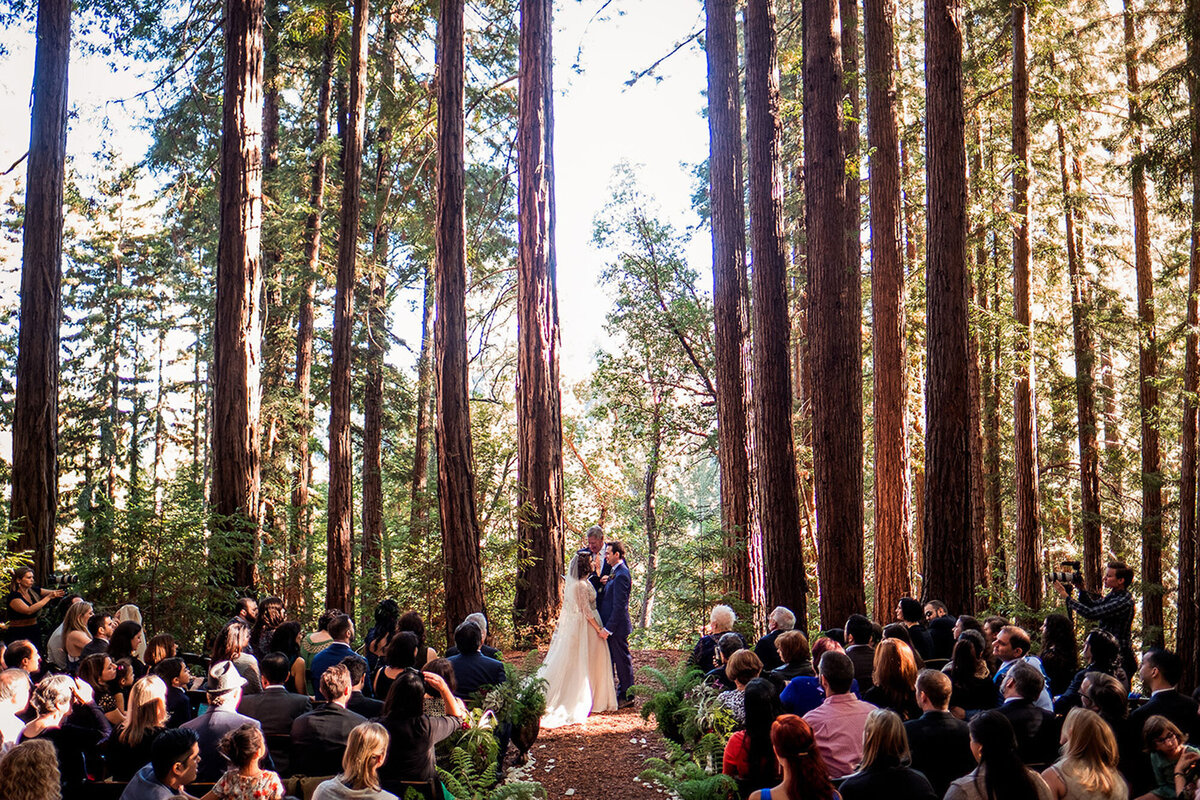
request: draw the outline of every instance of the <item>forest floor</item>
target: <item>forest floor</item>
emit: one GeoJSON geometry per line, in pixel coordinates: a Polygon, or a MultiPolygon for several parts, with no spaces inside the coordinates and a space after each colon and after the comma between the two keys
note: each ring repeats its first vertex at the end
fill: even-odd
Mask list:
{"type": "MultiPolygon", "coordinates": [[[[666,794],[661,788],[640,782],[637,778],[647,758],[665,756],[665,747],[652,719],[643,720],[640,714],[641,698],[632,707],[609,713],[593,715],[583,723],[541,732],[531,750],[528,764],[508,770],[509,779],[536,781],[545,787],[549,800],[569,797],[573,800],[628,800],[662,797],[666,794]]],[[[638,650],[632,652],[636,683],[641,681],[636,671],[643,666],[653,666],[660,657],[675,662],[686,655],[680,650],[638,650]]],[[[504,655],[514,663],[518,663],[524,654],[504,655]]],[[[509,758],[515,757],[515,750],[510,749],[509,758]]]]}

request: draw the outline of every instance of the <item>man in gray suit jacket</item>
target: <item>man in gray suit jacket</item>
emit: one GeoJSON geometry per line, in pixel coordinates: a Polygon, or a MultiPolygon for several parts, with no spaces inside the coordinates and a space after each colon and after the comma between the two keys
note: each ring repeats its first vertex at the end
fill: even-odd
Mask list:
{"type": "MultiPolygon", "coordinates": [[[[242,689],[246,682],[231,661],[221,661],[212,665],[209,670],[207,684],[207,700],[209,708],[206,713],[184,724],[182,728],[194,731],[198,738],[201,760],[196,780],[203,782],[216,782],[226,770],[228,764],[219,749],[219,743],[223,735],[248,723],[260,728],[260,722],[235,711],[242,697],[242,689]]],[[[274,765],[268,753],[266,768],[274,770],[274,765]]]]}
{"type": "MultiPolygon", "coordinates": [[[[311,699],[306,695],[289,692],[284,685],[289,675],[290,665],[286,655],[277,652],[266,655],[260,662],[261,675],[264,689],[261,693],[243,696],[237,709],[239,713],[259,721],[264,734],[268,737],[275,735],[289,736],[296,718],[312,710],[311,699]]],[[[270,747],[273,743],[269,737],[267,743],[274,761],[280,773],[287,774],[289,769],[288,747],[270,747]]]]}

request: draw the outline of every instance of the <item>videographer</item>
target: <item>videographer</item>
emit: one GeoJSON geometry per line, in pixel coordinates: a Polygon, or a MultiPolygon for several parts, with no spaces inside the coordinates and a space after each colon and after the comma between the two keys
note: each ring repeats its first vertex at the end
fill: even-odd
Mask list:
{"type": "Polygon", "coordinates": [[[1109,592],[1102,597],[1087,590],[1079,583],[1079,599],[1072,598],[1068,589],[1059,581],[1054,582],[1055,589],[1065,600],[1068,608],[1085,618],[1096,622],[1099,628],[1112,634],[1120,645],[1121,663],[1127,675],[1132,676],[1136,670],[1137,664],[1132,651],[1131,628],[1135,610],[1135,603],[1127,588],[1133,579],[1133,570],[1122,561],[1108,562],[1103,582],[1109,592]]]}
{"type": "Polygon", "coordinates": [[[22,567],[14,570],[11,589],[5,600],[9,624],[2,637],[7,645],[19,640],[26,639],[32,642],[40,651],[44,645],[37,615],[50,601],[65,596],[65,589],[45,589],[35,585],[34,571],[28,567],[22,567]]]}

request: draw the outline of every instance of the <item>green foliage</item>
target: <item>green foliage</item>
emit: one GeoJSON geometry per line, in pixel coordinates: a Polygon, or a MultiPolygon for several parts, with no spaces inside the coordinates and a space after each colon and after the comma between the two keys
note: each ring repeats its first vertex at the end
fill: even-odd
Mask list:
{"type": "Polygon", "coordinates": [[[702,683],[703,674],[699,669],[685,662],[673,666],[665,659],[660,658],[654,667],[643,667],[639,669],[639,676],[648,679],[648,683],[635,685],[630,689],[634,695],[646,698],[640,709],[643,720],[654,716],[657,729],[666,739],[681,744],[686,742],[685,730],[694,731],[694,723],[690,723],[689,717],[694,711],[694,706],[688,702],[687,696],[702,683]]]}
{"type": "Polygon", "coordinates": [[[695,749],[690,753],[678,744],[670,741],[666,743],[668,754],[666,759],[653,758],[647,759],[645,768],[638,776],[639,780],[657,784],[665,789],[675,792],[682,800],[735,800],[740,796],[736,781],[730,776],[721,773],[721,763],[724,740],[715,734],[709,734],[700,741],[695,749]]]}
{"type": "Polygon", "coordinates": [[[503,664],[507,680],[488,690],[483,700],[483,708],[492,710],[499,724],[510,724],[517,729],[542,716],[546,709],[546,680],[537,676],[537,672],[541,662],[541,656],[536,650],[527,654],[523,664],[519,666],[509,663],[503,664]]]}
{"type": "Polygon", "coordinates": [[[498,746],[494,732],[494,720],[490,712],[475,710],[470,717],[468,729],[459,734],[449,754],[439,766],[437,772],[447,791],[458,800],[545,800],[547,791],[538,783],[520,781],[497,783],[498,746]]]}

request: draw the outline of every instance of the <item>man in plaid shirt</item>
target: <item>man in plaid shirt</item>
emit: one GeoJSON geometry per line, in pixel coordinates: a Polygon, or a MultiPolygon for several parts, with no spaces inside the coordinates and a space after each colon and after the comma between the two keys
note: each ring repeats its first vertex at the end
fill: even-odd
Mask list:
{"type": "Polygon", "coordinates": [[[1055,588],[1066,601],[1067,607],[1085,619],[1094,620],[1100,629],[1110,633],[1116,638],[1121,648],[1122,665],[1127,675],[1133,676],[1137,665],[1132,652],[1131,629],[1136,604],[1127,589],[1133,578],[1133,570],[1123,562],[1115,561],[1108,563],[1103,581],[1105,588],[1111,590],[1103,598],[1080,587],[1078,600],[1071,598],[1068,590],[1059,582],[1055,582],[1055,588]]]}

